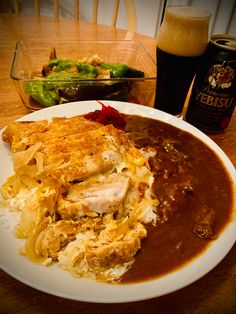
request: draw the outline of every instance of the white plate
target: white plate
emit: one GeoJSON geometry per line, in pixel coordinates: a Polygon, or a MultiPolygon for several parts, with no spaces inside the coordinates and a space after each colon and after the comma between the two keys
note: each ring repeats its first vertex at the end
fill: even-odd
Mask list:
{"type": "MultiPolygon", "coordinates": [[[[233,245],[236,239],[236,213],[234,213],[234,218],[227,226],[217,240],[212,242],[211,246],[202,254],[190,263],[178,270],[170,273],[157,279],[144,282],[124,285],[112,285],[99,283],[91,280],[74,278],[71,274],[61,269],[56,265],[45,267],[33,264],[25,258],[19,255],[18,251],[23,244],[22,240],[15,238],[11,230],[4,227],[2,222],[0,222],[0,266],[4,271],[20,281],[32,287],[45,292],[62,297],[81,301],[111,303],[126,302],[141,300],[160,296],[174,291],[189,285],[203,276],[216,266],[225,256],[229,251],[233,245]]],[[[147,107],[126,103],[111,101],[103,101],[104,104],[109,104],[123,113],[140,115],[161,120],[191,133],[203,141],[214,150],[223,161],[235,185],[235,170],[231,162],[223,152],[211,139],[201,132],[187,123],[166,113],[147,107]]],[[[95,101],[87,101],[62,105],[41,110],[30,114],[18,120],[33,120],[48,119],[54,116],[71,116],[79,114],[83,114],[96,109],[100,109],[102,106],[95,101]]],[[[7,177],[12,174],[12,163],[9,148],[0,140],[0,154],[1,158],[0,169],[0,186],[4,183],[7,177]]]]}

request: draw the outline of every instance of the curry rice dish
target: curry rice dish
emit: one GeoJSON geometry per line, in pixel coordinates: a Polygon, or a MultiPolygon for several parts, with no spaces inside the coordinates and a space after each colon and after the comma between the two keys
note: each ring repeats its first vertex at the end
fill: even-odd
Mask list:
{"type": "Polygon", "coordinates": [[[19,211],[20,221],[16,229],[16,236],[26,240],[21,253],[33,262],[46,265],[57,262],[59,266],[78,277],[86,277],[105,282],[127,282],[145,280],[155,277],[170,271],[190,260],[218,236],[231,217],[233,195],[231,182],[220,160],[207,146],[191,135],[164,123],[146,118],[123,115],[126,122],[125,131],[120,130],[112,125],[103,125],[80,116],[69,118],[54,118],[50,121],[15,122],[8,126],[3,133],[2,138],[10,146],[13,153],[14,173],[2,187],[1,192],[8,207],[13,211],[19,211]],[[210,161],[211,166],[206,169],[204,165],[210,161]]]}

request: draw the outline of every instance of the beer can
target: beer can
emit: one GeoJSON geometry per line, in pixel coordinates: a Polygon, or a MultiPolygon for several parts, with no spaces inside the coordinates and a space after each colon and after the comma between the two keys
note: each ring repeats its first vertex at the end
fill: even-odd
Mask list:
{"type": "Polygon", "coordinates": [[[210,39],[201,64],[196,74],[187,110],[184,119],[204,132],[209,133],[224,130],[228,126],[236,104],[236,37],[227,35],[213,35],[210,39]]]}

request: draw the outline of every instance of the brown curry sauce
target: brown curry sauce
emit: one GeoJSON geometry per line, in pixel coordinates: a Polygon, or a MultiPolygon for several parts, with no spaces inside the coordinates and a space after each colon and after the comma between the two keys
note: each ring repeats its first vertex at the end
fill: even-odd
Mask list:
{"type": "Polygon", "coordinates": [[[161,221],[155,226],[147,225],[148,237],[142,242],[142,246],[136,257],[135,262],[131,268],[123,277],[120,283],[140,281],[158,277],[172,271],[188,262],[206,249],[209,243],[217,237],[231,218],[233,199],[232,182],[222,162],[207,145],[189,133],[163,122],[138,116],[126,116],[127,122],[125,130],[138,147],[152,146],[156,148],[158,154],[149,160],[151,168],[155,175],[155,180],[153,188],[160,202],[158,209],[161,221]],[[204,217],[203,225],[210,233],[197,234],[193,232],[198,222],[199,214],[206,217],[205,208],[214,214],[210,223],[204,217]]]}
{"type": "Polygon", "coordinates": [[[142,241],[141,248],[136,255],[134,264],[123,276],[120,283],[135,282],[156,278],[183,266],[205,250],[209,244],[217,238],[231,218],[233,203],[233,190],[231,180],[222,162],[211,148],[191,134],[161,121],[139,116],[122,114],[110,106],[106,106],[101,103],[103,109],[84,115],[88,119],[105,124],[111,123],[118,128],[123,129],[135,143],[138,148],[150,146],[155,148],[157,155],[148,159],[155,178],[153,190],[160,202],[157,208],[157,213],[159,220],[155,227],[151,224],[146,225],[148,234],[146,239],[142,241]]]}

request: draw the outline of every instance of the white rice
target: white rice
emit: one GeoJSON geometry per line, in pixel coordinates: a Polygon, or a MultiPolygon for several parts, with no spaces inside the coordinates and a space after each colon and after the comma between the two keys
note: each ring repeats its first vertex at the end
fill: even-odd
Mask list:
{"type": "MultiPolygon", "coordinates": [[[[8,228],[13,231],[19,223],[20,219],[20,212],[14,211],[6,207],[1,207],[0,208],[0,225],[1,225],[6,228],[8,228]]],[[[1,203],[0,205],[1,206],[1,203]]]]}

